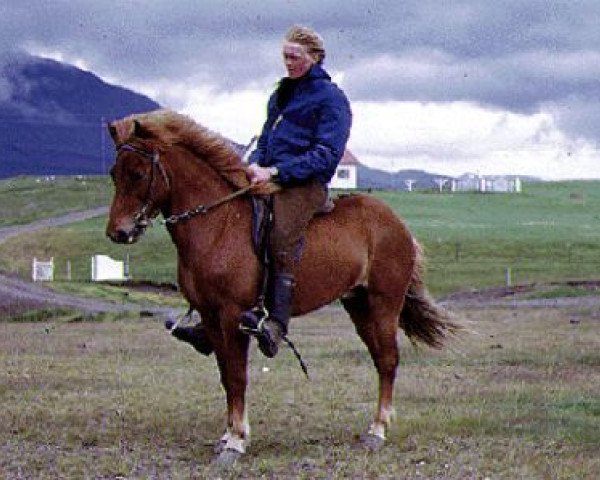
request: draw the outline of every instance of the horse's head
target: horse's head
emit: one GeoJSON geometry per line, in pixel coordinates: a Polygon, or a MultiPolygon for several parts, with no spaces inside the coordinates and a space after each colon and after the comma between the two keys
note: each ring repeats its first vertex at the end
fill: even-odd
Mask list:
{"type": "Polygon", "coordinates": [[[151,221],[159,212],[167,197],[169,189],[169,180],[163,165],[160,160],[160,146],[138,120],[126,119],[111,123],[108,128],[116,148],[116,161],[110,172],[115,188],[115,192],[111,207],[106,233],[111,240],[118,243],[134,243],[143,233],[151,221]]]}

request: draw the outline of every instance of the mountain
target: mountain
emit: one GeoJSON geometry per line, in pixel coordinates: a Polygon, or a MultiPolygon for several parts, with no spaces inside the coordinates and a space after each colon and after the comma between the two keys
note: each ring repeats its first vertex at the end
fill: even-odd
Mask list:
{"type": "Polygon", "coordinates": [[[438,188],[437,184],[435,183],[436,179],[443,179],[447,180],[453,177],[429,173],[422,170],[403,170],[393,173],[388,172],[371,168],[359,163],[357,171],[357,177],[358,187],[362,189],[383,189],[404,190],[408,189],[406,182],[412,180],[412,188],[420,190],[438,188]]]}
{"type": "Polygon", "coordinates": [[[134,113],[160,108],[159,104],[144,96],[119,86],[108,84],[92,73],[56,61],[20,54],[0,65],[0,178],[23,174],[32,175],[105,174],[114,157],[113,145],[106,131],[106,122],[134,113]]]}

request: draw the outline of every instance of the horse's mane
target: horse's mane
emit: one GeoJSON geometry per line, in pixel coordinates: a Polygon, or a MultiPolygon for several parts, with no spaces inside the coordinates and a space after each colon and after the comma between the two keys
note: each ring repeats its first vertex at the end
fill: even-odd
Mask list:
{"type": "Polygon", "coordinates": [[[136,139],[136,121],[145,134],[143,140],[150,139],[161,147],[167,147],[178,145],[185,147],[194,154],[213,167],[224,179],[236,187],[243,188],[249,184],[246,172],[247,170],[239,155],[230,142],[222,136],[197,123],[187,116],[165,109],[161,109],[145,113],[134,114],[112,123],[116,135],[115,142],[119,145],[136,139]]]}

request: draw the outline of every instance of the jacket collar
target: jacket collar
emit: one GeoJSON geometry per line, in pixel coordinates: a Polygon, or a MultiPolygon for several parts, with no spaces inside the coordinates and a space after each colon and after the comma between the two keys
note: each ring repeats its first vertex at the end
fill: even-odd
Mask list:
{"type": "Polygon", "coordinates": [[[311,68],[306,76],[306,78],[324,78],[328,80],[332,80],[331,79],[329,75],[324,69],[321,64],[317,63],[311,67],[311,68]]]}
{"type": "Polygon", "coordinates": [[[323,78],[328,80],[332,80],[330,76],[324,69],[321,64],[315,63],[304,76],[297,79],[290,79],[289,77],[285,77],[281,79],[280,83],[284,83],[288,82],[297,84],[302,82],[308,80],[323,78]]]}

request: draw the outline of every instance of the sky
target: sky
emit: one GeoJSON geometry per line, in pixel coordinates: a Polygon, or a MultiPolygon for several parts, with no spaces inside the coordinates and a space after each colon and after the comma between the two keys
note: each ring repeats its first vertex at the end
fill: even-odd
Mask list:
{"type": "MultiPolygon", "coordinates": [[[[467,172],[485,175],[530,175],[550,180],[600,177],[600,3],[596,0],[458,0],[224,0],[28,0],[3,0],[0,6],[0,64],[17,50],[69,63],[92,72],[106,81],[146,94],[164,106],[189,115],[198,122],[238,142],[247,143],[260,129],[265,118],[266,102],[278,79],[285,75],[281,54],[282,37],[292,24],[310,25],[324,37],[326,52],[325,68],[349,98],[353,112],[353,126],[348,146],[363,164],[384,170],[419,169],[433,173],[457,176],[467,172]]],[[[10,94],[0,77],[0,100],[10,94]]]]}

